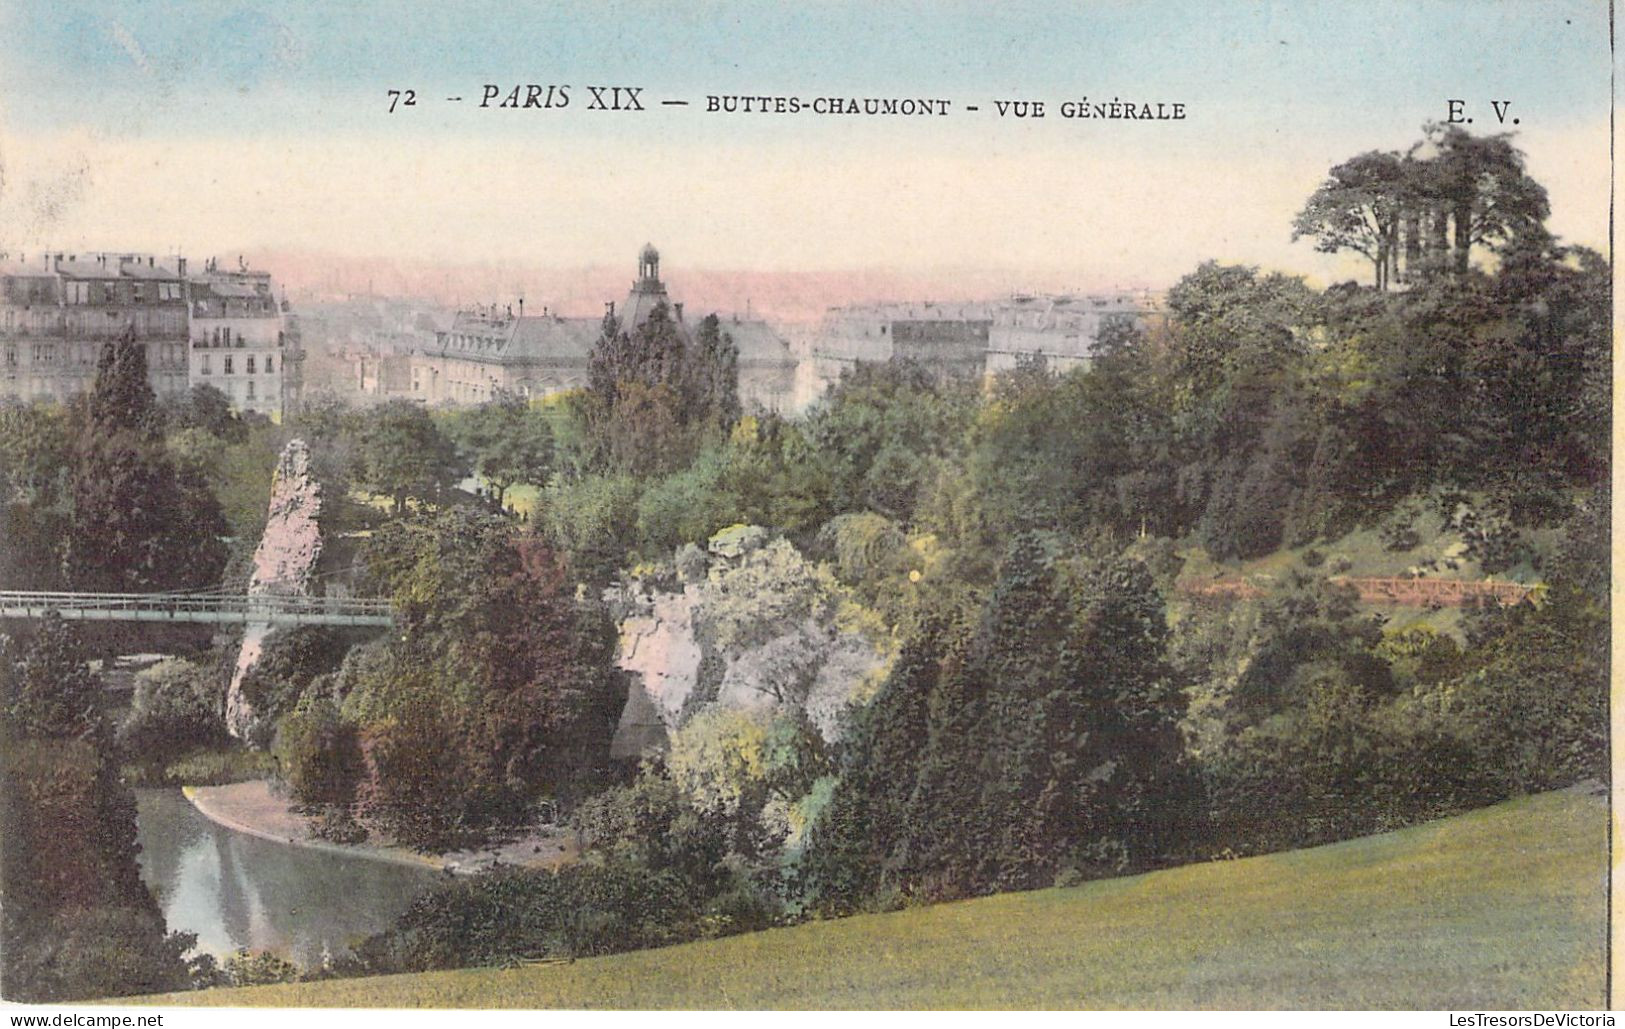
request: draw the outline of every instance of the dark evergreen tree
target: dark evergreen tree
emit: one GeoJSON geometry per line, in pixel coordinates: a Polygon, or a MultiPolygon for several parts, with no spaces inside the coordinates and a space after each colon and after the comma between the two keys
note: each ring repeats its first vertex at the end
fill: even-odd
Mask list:
{"type": "Polygon", "coordinates": [[[120,338],[104,345],[94,386],[83,407],[72,488],[73,514],[64,567],[71,584],[84,589],[137,592],[158,589],[195,588],[218,582],[226,560],[226,523],[218,502],[196,470],[178,469],[164,447],[161,419],[147,378],[145,349],[128,329],[120,338]]]}

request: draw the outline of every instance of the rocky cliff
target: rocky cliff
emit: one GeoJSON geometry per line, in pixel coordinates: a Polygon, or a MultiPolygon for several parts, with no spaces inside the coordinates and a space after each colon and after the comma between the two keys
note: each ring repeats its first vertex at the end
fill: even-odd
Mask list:
{"type": "MultiPolygon", "coordinates": [[[[318,521],[322,503],[320,484],[311,472],[309,448],[302,439],[293,439],[286,445],[275,468],[266,526],[260,542],[256,548],[248,591],[250,595],[308,595],[322,544],[318,521]]],[[[247,626],[226,699],[225,717],[227,730],[234,736],[244,736],[255,714],[240,692],[244,676],[258,659],[271,626],[267,623],[252,623],[247,626]]]]}
{"type": "Polygon", "coordinates": [[[630,584],[614,590],[608,598],[619,614],[621,645],[619,666],[633,676],[628,699],[612,747],[612,756],[626,758],[665,748],[669,734],[704,709],[718,708],[769,713],[800,711],[827,741],[839,738],[844,710],[871,688],[886,664],[882,649],[862,633],[838,628],[843,592],[824,570],[806,561],[784,540],[769,540],[764,529],[740,527],[717,534],[704,563],[690,570],[681,584],[630,584]]]}

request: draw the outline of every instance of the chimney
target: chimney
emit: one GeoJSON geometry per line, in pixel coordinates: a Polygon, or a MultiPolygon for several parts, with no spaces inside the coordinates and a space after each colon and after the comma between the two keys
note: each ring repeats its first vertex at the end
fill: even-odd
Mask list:
{"type": "Polygon", "coordinates": [[[177,274],[183,278],[187,272],[187,261],[185,257],[177,257],[177,274]]]}
{"type": "Polygon", "coordinates": [[[520,318],[524,318],[524,300],[523,296],[518,297],[519,314],[520,318]]]}
{"type": "Polygon", "coordinates": [[[606,315],[613,317],[615,313],[615,302],[611,301],[606,302],[606,315]]]}
{"type": "Polygon", "coordinates": [[[679,322],[683,322],[683,303],[677,301],[674,306],[676,320],[679,322]]]}

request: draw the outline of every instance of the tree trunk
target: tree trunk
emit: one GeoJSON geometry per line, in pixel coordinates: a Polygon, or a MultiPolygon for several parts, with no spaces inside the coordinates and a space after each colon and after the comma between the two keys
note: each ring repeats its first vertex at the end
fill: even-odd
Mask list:
{"type": "Polygon", "coordinates": [[[1465,201],[1456,203],[1454,211],[1454,255],[1455,271],[1459,274],[1465,274],[1469,269],[1469,262],[1471,238],[1472,203],[1465,201]]]}
{"type": "Polygon", "coordinates": [[[1448,266],[1449,256],[1448,227],[1449,218],[1448,211],[1441,205],[1437,205],[1430,213],[1431,240],[1425,258],[1425,267],[1434,272],[1442,271],[1448,266]]]}
{"type": "Polygon", "coordinates": [[[1419,276],[1423,243],[1421,227],[1421,211],[1414,206],[1407,209],[1404,215],[1404,271],[1401,277],[1402,282],[1415,282],[1419,276]]]}

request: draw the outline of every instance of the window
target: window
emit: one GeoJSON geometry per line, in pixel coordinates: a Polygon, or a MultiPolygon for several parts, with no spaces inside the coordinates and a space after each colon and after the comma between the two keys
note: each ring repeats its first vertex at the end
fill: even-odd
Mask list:
{"type": "Polygon", "coordinates": [[[52,344],[35,344],[33,357],[36,363],[54,363],[55,357],[55,346],[52,344]]]}
{"type": "Polygon", "coordinates": [[[264,369],[267,374],[271,374],[274,370],[273,363],[274,359],[270,354],[265,357],[264,369]]]}
{"type": "Polygon", "coordinates": [[[231,344],[231,331],[229,327],[225,327],[221,329],[221,345],[229,347],[231,344]]]}
{"type": "Polygon", "coordinates": [[[89,283],[76,281],[72,281],[67,284],[67,301],[71,304],[85,304],[89,302],[90,290],[89,283]]]}
{"type": "Polygon", "coordinates": [[[251,380],[246,383],[246,400],[253,401],[256,397],[256,385],[254,381],[251,380]]]}
{"type": "Polygon", "coordinates": [[[199,369],[201,375],[208,376],[212,374],[211,361],[208,353],[201,356],[199,369]]]}
{"type": "Polygon", "coordinates": [[[254,355],[247,355],[246,360],[245,373],[251,375],[256,373],[256,359],[254,355]]]}
{"type": "Polygon", "coordinates": [[[15,346],[7,346],[5,350],[5,363],[7,367],[15,367],[17,364],[17,351],[15,346]]]}
{"type": "Polygon", "coordinates": [[[159,300],[181,300],[180,283],[176,282],[161,282],[159,285],[159,300]]]}
{"type": "Polygon", "coordinates": [[[234,373],[233,362],[233,357],[228,355],[223,358],[223,374],[230,375],[234,373]]]}

